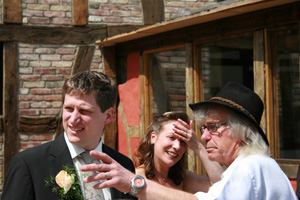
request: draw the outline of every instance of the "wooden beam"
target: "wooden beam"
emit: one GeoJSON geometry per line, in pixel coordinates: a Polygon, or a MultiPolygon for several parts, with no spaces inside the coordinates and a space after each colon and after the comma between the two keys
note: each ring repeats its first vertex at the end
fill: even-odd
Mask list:
{"type": "Polygon", "coordinates": [[[19,119],[19,131],[23,133],[53,133],[56,129],[58,125],[57,121],[59,120],[58,118],[54,117],[23,117],[22,115],[19,119]]]}
{"type": "Polygon", "coordinates": [[[187,27],[161,33],[150,36],[145,37],[116,44],[116,55],[121,56],[125,54],[129,54],[133,52],[142,51],[147,51],[153,49],[161,48],[173,45],[185,43],[185,42],[197,40],[202,38],[213,37],[231,36],[234,33],[238,33],[252,31],[269,27],[273,27],[275,25],[281,25],[293,23],[298,23],[300,19],[300,2],[292,4],[271,8],[271,9],[263,10],[259,11],[214,21],[195,25],[187,27]]]}
{"type": "Polygon", "coordinates": [[[260,124],[261,127],[265,134],[267,132],[266,123],[266,86],[265,82],[266,84],[265,76],[266,78],[265,71],[265,56],[264,49],[265,51],[264,44],[264,30],[258,30],[260,31],[255,31],[253,37],[253,68],[254,84],[254,91],[259,95],[263,102],[265,106],[265,108],[260,124]]]}
{"type": "Polygon", "coordinates": [[[88,11],[88,4],[87,0],[73,0],[73,25],[76,26],[82,26],[87,25],[88,11]]]}
{"type": "Polygon", "coordinates": [[[146,0],[141,0],[142,3],[144,22],[145,25],[151,25],[156,23],[163,22],[165,18],[164,17],[165,14],[164,9],[164,1],[162,0],[150,0],[152,1],[146,0]]]}
{"type": "MultiPolygon", "coordinates": [[[[108,47],[110,48],[106,48],[102,49],[103,59],[104,57],[104,62],[105,74],[110,77],[110,78],[116,82],[117,82],[116,62],[115,53],[115,48],[113,47],[108,47]]],[[[104,143],[114,149],[116,149],[117,145],[117,134],[118,130],[117,117],[117,106],[115,103],[114,108],[114,116],[112,122],[106,125],[104,131],[104,143]]]]}
{"type": "Polygon", "coordinates": [[[94,53],[95,46],[79,46],[75,61],[74,66],[72,70],[72,75],[77,73],[80,72],[88,70],[90,67],[90,66],[94,53]]]}
{"type": "MultiPolygon", "coordinates": [[[[191,109],[189,109],[189,105],[190,103],[194,103],[194,89],[193,70],[194,70],[193,65],[193,53],[194,55],[193,48],[193,44],[190,42],[186,44],[186,49],[185,47],[186,53],[186,60],[185,77],[186,100],[186,111],[189,117],[191,118],[193,114],[191,109]]],[[[196,173],[197,171],[197,159],[198,159],[194,151],[189,148],[188,148],[187,152],[187,156],[186,158],[188,165],[188,170],[193,172],[196,173]]]]}
{"type": "Polygon", "coordinates": [[[140,28],[145,27],[145,25],[120,25],[116,26],[107,26],[107,37],[111,37],[117,35],[126,33],[136,30],[140,28]]]}
{"type": "Polygon", "coordinates": [[[45,27],[32,26],[10,25],[0,25],[0,42],[23,42],[27,43],[50,44],[94,44],[98,40],[104,39],[107,34],[106,26],[88,27],[45,27]]]}
{"type": "Polygon", "coordinates": [[[12,23],[21,24],[22,22],[22,1],[20,0],[3,0],[3,19],[4,23],[12,23]]]}
{"type": "Polygon", "coordinates": [[[18,151],[18,91],[19,87],[18,74],[18,43],[4,43],[4,59],[3,65],[4,65],[3,69],[4,81],[4,104],[3,106],[4,110],[3,114],[4,122],[4,175],[5,177],[8,167],[8,165],[11,159],[18,151]]]}

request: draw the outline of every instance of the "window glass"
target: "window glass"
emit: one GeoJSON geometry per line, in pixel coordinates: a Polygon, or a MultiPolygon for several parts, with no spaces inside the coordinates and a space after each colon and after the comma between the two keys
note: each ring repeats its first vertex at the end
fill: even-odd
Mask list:
{"type": "Polygon", "coordinates": [[[275,138],[277,142],[275,146],[280,148],[279,150],[280,154],[275,157],[283,158],[296,159],[300,159],[300,92],[299,59],[299,45],[298,28],[293,29],[276,31],[271,34],[273,55],[272,56],[273,60],[272,60],[275,71],[275,93],[274,97],[275,101],[275,111],[277,120],[275,121],[279,127],[279,137],[275,138]]]}
{"type": "Polygon", "coordinates": [[[151,55],[152,60],[152,89],[153,95],[149,95],[152,97],[152,113],[154,117],[168,111],[185,111],[186,109],[185,71],[186,65],[186,53],[185,48],[173,50],[154,53],[151,55]]]}
{"type": "Polygon", "coordinates": [[[202,73],[202,79],[204,96],[204,100],[207,100],[216,95],[223,85],[229,81],[235,81],[245,85],[251,89],[253,89],[253,40],[251,36],[246,38],[241,38],[232,40],[217,42],[201,46],[201,59],[202,73]]]}

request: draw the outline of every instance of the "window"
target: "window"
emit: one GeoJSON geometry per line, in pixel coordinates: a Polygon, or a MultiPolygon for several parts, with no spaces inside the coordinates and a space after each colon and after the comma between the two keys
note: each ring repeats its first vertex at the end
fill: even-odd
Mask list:
{"type": "MultiPolygon", "coordinates": [[[[178,48],[167,50],[159,51],[151,53],[146,53],[147,57],[147,64],[149,84],[148,98],[149,100],[149,122],[153,122],[153,118],[168,111],[186,111],[186,91],[185,86],[186,78],[185,80],[186,58],[186,51],[183,45],[183,48],[178,48]]],[[[150,125],[146,123],[147,126],[150,125]]]]}
{"type": "Polygon", "coordinates": [[[293,28],[272,31],[270,34],[273,72],[274,79],[273,86],[274,112],[275,148],[275,158],[290,159],[300,159],[300,86],[299,53],[299,38],[298,27],[297,27],[293,28]]]}
{"type": "Polygon", "coordinates": [[[230,40],[226,40],[218,42],[211,43],[203,45],[200,48],[201,55],[198,57],[202,60],[199,62],[201,65],[201,74],[200,78],[203,85],[203,100],[207,100],[216,95],[223,85],[229,81],[235,81],[245,85],[251,89],[253,89],[253,41],[252,37],[246,37],[230,40]]]}

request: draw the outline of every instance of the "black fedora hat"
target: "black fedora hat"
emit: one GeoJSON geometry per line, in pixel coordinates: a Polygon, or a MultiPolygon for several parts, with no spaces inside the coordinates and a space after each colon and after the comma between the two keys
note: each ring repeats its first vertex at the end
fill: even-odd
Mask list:
{"type": "Polygon", "coordinates": [[[199,107],[209,103],[214,103],[226,106],[231,108],[241,113],[249,120],[250,120],[257,129],[268,146],[269,144],[268,140],[260,126],[260,122],[264,108],[263,102],[260,98],[255,92],[248,88],[238,83],[234,82],[228,82],[217,94],[217,95],[209,100],[196,103],[192,104],[189,104],[190,108],[194,111],[198,109],[199,107]]]}

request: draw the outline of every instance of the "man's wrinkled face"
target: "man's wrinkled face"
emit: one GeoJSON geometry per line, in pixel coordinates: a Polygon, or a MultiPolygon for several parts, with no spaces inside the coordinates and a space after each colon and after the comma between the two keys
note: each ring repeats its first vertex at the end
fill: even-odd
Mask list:
{"type": "MultiPolygon", "coordinates": [[[[201,140],[205,142],[208,155],[209,159],[220,163],[226,166],[228,166],[234,161],[237,156],[238,150],[241,145],[238,139],[233,137],[229,134],[230,132],[230,128],[228,124],[221,126],[215,132],[211,133],[205,128],[203,133],[201,136],[201,140]]],[[[219,124],[227,122],[226,109],[222,106],[214,106],[205,119],[201,125],[206,126],[209,124],[219,124]]]]}

